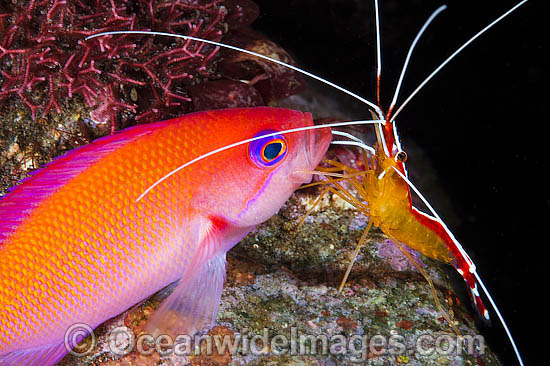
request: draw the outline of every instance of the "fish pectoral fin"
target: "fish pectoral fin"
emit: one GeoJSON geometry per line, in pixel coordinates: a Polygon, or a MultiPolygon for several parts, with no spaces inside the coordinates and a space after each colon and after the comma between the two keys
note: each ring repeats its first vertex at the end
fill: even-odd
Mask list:
{"type": "Polygon", "coordinates": [[[180,280],[178,284],[170,296],[162,302],[159,308],[149,320],[146,326],[146,332],[156,337],[162,334],[166,334],[174,338],[180,335],[186,335],[193,336],[196,332],[213,324],[216,318],[220,302],[221,295],[225,278],[226,254],[223,252],[206,261],[201,267],[191,273],[186,273],[180,280]]]}

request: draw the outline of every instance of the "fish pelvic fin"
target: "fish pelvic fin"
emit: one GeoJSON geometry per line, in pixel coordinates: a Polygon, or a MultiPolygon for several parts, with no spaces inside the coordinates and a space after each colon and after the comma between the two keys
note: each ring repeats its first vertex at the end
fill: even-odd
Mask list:
{"type": "Polygon", "coordinates": [[[175,338],[182,334],[192,336],[198,331],[211,326],[215,321],[218,310],[225,277],[226,253],[223,252],[206,261],[199,269],[181,278],[178,284],[170,296],[162,302],[159,308],[149,320],[146,326],[146,332],[156,337],[165,334],[175,338]]]}
{"type": "Polygon", "coordinates": [[[222,218],[215,216],[203,217],[199,216],[189,224],[193,242],[198,243],[198,249],[188,268],[184,272],[173,292],[163,301],[158,309],[151,317],[145,327],[145,331],[154,337],[166,334],[174,339],[181,335],[193,336],[197,331],[210,327],[215,321],[220,303],[226,272],[226,252],[254,228],[253,227],[239,228],[233,227],[222,218]]]}

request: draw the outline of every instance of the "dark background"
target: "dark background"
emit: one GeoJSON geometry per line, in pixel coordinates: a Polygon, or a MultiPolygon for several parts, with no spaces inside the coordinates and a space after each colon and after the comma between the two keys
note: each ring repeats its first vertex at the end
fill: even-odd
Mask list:
{"type": "MultiPolygon", "coordinates": [[[[542,50],[548,39],[541,2],[530,1],[480,38],[454,60],[423,89],[398,117],[398,129],[404,149],[413,143],[420,146],[429,161],[416,162],[413,153],[409,154],[408,168],[413,173],[416,165],[431,164],[450,206],[438,207],[439,198],[430,187],[421,188],[443,219],[450,218],[449,227],[475,262],[482,277],[508,323],[527,364],[537,362],[535,341],[546,318],[542,311],[548,276],[543,276],[549,232],[550,195],[548,188],[548,120],[545,102],[548,86],[543,84],[544,69],[548,64],[542,50]]],[[[276,1],[259,1],[262,15],[253,25],[292,53],[300,65],[371,100],[375,100],[375,49],[373,3],[368,0],[280,0],[276,1]]],[[[441,62],[471,36],[514,5],[514,1],[463,1],[447,1],[448,9],[441,14],[428,30],[414,53],[401,93],[401,102],[441,62]]],[[[382,0],[380,5],[382,29],[382,105],[388,106],[410,43],[425,20],[442,3],[438,1],[402,0],[382,0]]],[[[493,326],[486,330],[489,344],[507,365],[517,364],[501,327],[493,314],[493,326]]]]}

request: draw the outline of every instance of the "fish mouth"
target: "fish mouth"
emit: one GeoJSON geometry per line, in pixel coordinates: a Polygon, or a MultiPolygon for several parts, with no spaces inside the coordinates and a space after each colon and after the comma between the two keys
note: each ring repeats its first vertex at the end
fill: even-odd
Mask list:
{"type": "Polygon", "coordinates": [[[328,128],[323,128],[305,131],[306,147],[306,158],[308,163],[311,170],[315,169],[321,161],[325,155],[332,139],[332,134],[330,128],[326,127],[328,128]]]}
{"type": "Polygon", "coordinates": [[[291,181],[299,185],[310,182],[312,178],[312,172],[320,163],[327,151],[332,139],[332,133],[329,127],[304,131],[305,159],[305,166],[301,166],[295,171],[291,173],[289,177],[291,181]]]}

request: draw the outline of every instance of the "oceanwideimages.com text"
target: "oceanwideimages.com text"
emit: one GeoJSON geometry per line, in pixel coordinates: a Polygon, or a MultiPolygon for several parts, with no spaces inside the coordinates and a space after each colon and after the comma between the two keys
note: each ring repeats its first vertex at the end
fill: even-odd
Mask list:
{"type": "MultiPolygon", "coordinates": [[[[482,355],[485,351],[485,341],[482,335],[465,335],[461,337],[451,334],[419,334],[407,337],[399,334],[386,335],[376,334],[372,335],[362,334],[345,335],[309,334],[302,334],[297,327],[291,327],[287,334],[270,334],[266,327],[261,334],[255,334],[244,328],[239,333],[222,334],[197,334],[193,336],[185,334],[174,336],[167,335],[135,334],[129,327],[121,326],[112,329],[108,335],[108,349],[113,355],[124,356],[136,351],[141,355],[151,355],[156,352],[161,356],[211,355],[228,353],[232,355],[305,355],[316,356],[339,355],[346,356],[355,361],[365,360],[369,357],[386,355],[403,356],[419,355],[428,356],[436,353],[443,356],[468,354],[473,355],[482,355]]],[[[71,354],[81,356],[89,353],[96,347],[96,338],[92,330],[86,324],[75,324],[66,332],[65,345],[71,354]],[[86,342],[77,343],[87,334],[89,334],[86,342]]]]}

